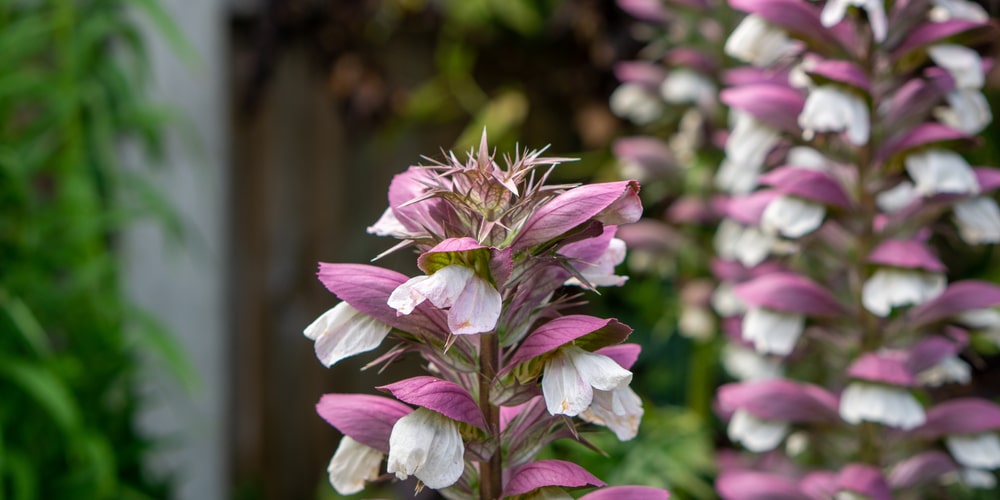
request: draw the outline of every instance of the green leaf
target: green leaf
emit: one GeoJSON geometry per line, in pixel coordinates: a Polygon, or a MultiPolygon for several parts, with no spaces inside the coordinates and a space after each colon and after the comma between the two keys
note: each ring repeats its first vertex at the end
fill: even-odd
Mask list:
{"type": "Polygon", "coordinates": [[[200,384],[197,372],[183,348],[171,334],[155,316],[146,311],[133,307],[127,311],[129,318],[136,322],[136,327],[129,331],[129,338],[132,344],[133,352],[147,352],[159,359],[185,390],[193,392],[197,390],[200,384]]]}
{"type": "Polygon", "coordinates": [[[47,413],[59,429],[67,433],[71,432],[80,425],[79,411],[70,391],[62,381],[42,366],[5,356],[0,358],[0,379],[5,379],[32,399],[47,413]]]}
{"type": "Polygon", "coordinates": [[[45,330],[27,305],[17,297],[11,296],[4,289],[0,288],[0,308],[4,311],[14,327],[13,331],[19,334],[21,339],[30,350],[37,356],[43,356],[50,353],[50,347],[45,330]]]}
{"type": "Polygon", "coordinates": [[[153,24],[160,34],[164,36],[173,51],[189,64],[201,64],[198,54],[187,38],[169,14],[157,0],[133,0],[132,4],[138,7],[153,24]]]}

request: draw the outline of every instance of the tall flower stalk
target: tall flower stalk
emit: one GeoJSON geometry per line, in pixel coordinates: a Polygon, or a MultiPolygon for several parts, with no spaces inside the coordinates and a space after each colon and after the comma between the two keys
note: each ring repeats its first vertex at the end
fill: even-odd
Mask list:
{"type": "MultiPolygon", "coordinates": [[[[329,393],[320,400],[316,411],[345,436],[329,465],[330,481],[340,494],[359,493],[367,482],[386,479],[380,468],[402,480],[416,475],[419,488],[428,487],[454,499],[569,498],[565,490],[606,485],[574,462],[535,459],[549,442],[566,437],[587,443],[582,433],[590,423],[610,428],[621,440],[635,437],[643,411],[640,398],[628,387],[639,346],[624,343],[632,329],[616,320],[571,313],[570,308],[581,303],[575,288],[622,284],[626,278],[613,273],[624,257],[624,245],[615,236],[617,226],[638,220],[642,211],[636,181],[581,185],[547,185],[548,172],[566,159],[542,157],[540,151],[519,152],[501,167],[487,145],[485,132],[479,147],[463,163],[453,153],[437,164],[412,167],[392,180],[388,195],[390,206],[368,232],[401,240],[390,251],[413,249],[422,274],[413,278],[373,265],[320,263],[319,280],[342,301],[305,329],[305,335],[315,341],[317,357],[327,366],[390,342],[392,346],[370,365],[387,364],[407,354],[420,356],[428,374],[377,387],[392,397],[329,393]]],[[[582,498],[667,498],[666,491],[642,487],[612,487],[595,490],[582,498]]]]}
{"type": "MultiPolygon", "coordinates": [[[[721,255],[714,268],[722,291],[731,298],[729,330],[732,344],[748,354],[738,381],[720,388],[716,407],[727,422],[729,439],[758,456],[726,460],[716,486],[724,498],[886,498],[917,495],[952,487],[995,488],[994,470],[1000,468],[999,405],[975,397],[954,399],[940,385],[969,383],[971,368],[959,355],[969,349],[969,337],[995,330],[1000,286],[971,280],[948,283],[948,269],[935,250],[941,242],[971,245],[1000,242],[1000,212],[989,192],[998,187],[995,169],[970,167],[960,154],[991,119],[981,89],[989,63],[981,55],[996,33],[981,8],[964,0],[865,2],[831,0],[819,5],[799,0],[730,0],[730,6],[748,14],[728,43],[756,49],[728,53],[750,64],[743,82],[722,91],[722,99],[739,117],[727,141],[751,140],[758,155],[721,182],[731,194],[722,205],[725,216],[715,239],[721,255]]],[[[727,148],[727,161],[745,161],[727,148]]]]}

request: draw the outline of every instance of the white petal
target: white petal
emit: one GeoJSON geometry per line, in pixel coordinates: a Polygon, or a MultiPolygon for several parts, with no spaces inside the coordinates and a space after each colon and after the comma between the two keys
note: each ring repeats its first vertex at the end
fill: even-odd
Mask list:
{"type": "Polygon", "coordinates": [[[571,416],[576,416],[590,405],[593,397],[593,388],[578,373],[570,359],[561,353],[557,353],[546,362],[542,378],[542,391],[549,413],[553,415],[560,414],[571,416]]]}
{"type": "Polygon", "coordinates": [[[959,322],[976,329],[987,330],[1000,330],[1000,312],[992,308],[984,308],[980,309],[974,309],[961,312],[955,315],[959,322]]]}
{"type": "Polygon", "coordinates": [[[428,278],[414,285],[414,289],[432,303],[435,307],[444,308],[453,306],[458,298],[463,292],[470,281],[474,279],[474,273],[472,269],[462,265],[454,264],[442,268],[432,274],[428,278]]]}
{"type": "Polygon", "coordinates": [[[805,315],[779,312],[763,308],[751,307],[744,316],[742,323],[742,335],[745,340],[752,341],[757,351],[761,353],[771,353],[781,355],[787,355],[793,350],[796,342],[803,331],[805,320],[805,315]]]}
{"type": "Polygon", "coordinates": [[[928,47],[928,54],[934,63],[948,71],[954,80],[957,88],[962,89],[981,89],[984,83],[984,75],[981,58],[976,51],[965,46],[950,44],[939,44],[928,47]]]}
{"type": "Polygon", "coordinates": [[[428,487],[434,489],[441,489],[452,485],[460,478],[464,470],[464,444],[455,421],[425,408],[419,408],[411,413],[399,419],[395,424],[390,435],[390,450],[387,467],[387,471],[395,474],[400,479],[405,479],[410,475],[414,475],[428,487]]]}
{"type": "Polygon", "coordinates": [[[833,85],[826,85],[810,90],[803,109],[798,118],[798,122],[803,131],[803,138],[810,140],[816,132],[845,132],[848,141],[856,145],[862,145],[868,142],[870,130],[869,111],[866,103],[859,97],[851,93],[845,92],[833,85]]]}
{"type": "Polygon", "coordinates": [[[716,330],[716,326],[715,317],[709,309],[705,307],[685,305],[681,305],[680,314],[678,320],[678,329],[679,333],[689,338],[700,340],[707,340],[711,338],[716,330]]]}
{"type": "Polygon", "coordinates": [[[813,148],[805,146],[795,146],[790,149],[786,156],[786,163],[796,167],[819,171],[829,171],[830,160],[817,150],[813,148]]]}
{"type": "Polygon", "coordinates": [[[974,173],[968,163],[959,155],[952,151],[937,149],[931,149],[908,155],[904,161],[906,170],[915,183],[916,192],[924,196],[928,196],[939,193],[968,194],[977,194],[980,190],[979,185],[974,173]]]}
{"type": "Polygon", "coordinates": [[[971,135],[979,134],[992,120],[992,111],[984,94],[978,90],[972,89],[956,89],[946,94],[947,106],[936,107],[933,111],[935,118],[953,128],[971,135]]]}
{"type": "Polygon", "coordinates": [[[1000,242],[1000,209],[994,199],[985,197],[976,197],[960,201],[953,206],[953,214],[961,236],[966,243],[973,244],[988,244],[1000,242]]]}
{"type": "Polygon", "coordinates": [[[592,402],[589,408],[580,414],[581,419],[600,425],[604,425],[613,431],[619,440],[626,441],[634,438],[637,434],[640,421],[644,412],[641,399],[629,386],[611,391],[595,390],[592,402]]]}
{"type": "Polygon", "coordinates": [[[880,268],[864,283],[862,291],[862,301],[866,309],[873,314],[882,317],[888,316],[891,308],[898,306],[920,304],[938,296],[946,288],[946,279],[943,274],[911,269],[880,268]]]}
{"type": "Polygon", "coordinates": [[[902,181],[894,187],[879,193],[876,197],[876,203],[880,210],[889,214],[897,212],[908,206],[919,197],[915,189],[913,184],[907,181],[902,181]]]}
{"type": "Polygon", "coordinates": [[[846,13],[846,9],[850,3],[849,0],[827,0],[821,13],[821,24],[826,27],[831,27],[839,23],[843,18],[846,13]]]}
{"type": "Polygon", "coordinates": [[[966,384],[971,381],[971,366],[966,362],[957,356],[950,356],[945,358],[937,364],[917,374],[917,379],[922,385],[934,387],[940,386],[947,383],[955,383],[966,384]]]}
{"type": "Polygon", "coordinates": [[[627,386],[632,378],[632,373],[621,366],[611,358],[601,354],[590,352],[573,345],[568,345],[561,348],[562,352],[569,358],[581,378],[595,389],[607,391],[627,386]]]}
{"type": "Polygon", "coordinates": [[[992,432],[969,435],[951,435],[946,438],[946,446],[955,460],[964,466],[979,469],[995,469],[1000,468],[1000,437],[992,432]]]}
{"type": "MultiPolygon", "coordinates": [[[[628,277],[615,275],[615,267],[625,261],[626,251],[626,244],[622,239],[612,238],[609,242],[608,247],[595,263],[579,262],[574,264],[581,275],[593,286],[621,286],[627,281],[628,277]]],[[[578,286],[582,284],[575,276],[567,280],[564,284],[578,286]]]]}
{"type": "Polygon", "coordinates": [[[714,83],[701,74],[691,70],[680,68],[671,71],[661,84],[660,89],[661,96],[668,102],[676,104],[710,104],[716,92],[714,83]]]}
{"type": "Polygon", "coordinates": [[[747,450],[757,453],[769,451],[777,447],[788,433],[788,422],[761,420],[742,408],[735,411],[728,425],[727,430],[728,437],[734,442],[741,443],[747,450]]]}
{"type": "Polygon", "coordinates": [[[397,315],[406,315],[412,313],[413,309],[427,299],[415,286],[422,282],[428,280],[430,276],[416,276],[408,280],[394,289],[387,301],[388,305],[397,311],[397,315]]]}
{"type": "Polygon", "coordinates": [[[872,30],[873,38],[877,41],[884,41],[887,35],[887,22],[883,4],[883,0],[828,0],[825,5],[821,13],[821,23],[826,27],[831,27],[842,21],[846,13],[847,6],[857,6],[865,9],[867,14],[869,24],[872,30]]]}
{"type": "Polygon", "coordinates": [[[777,239],[773,236],[764,233],[759,227],[751,226],[744,229],[739,239],[735,249],[737,260],[747,267],[753,267],[765,260],[768,255],[774,248],[777,243],[777,239]]]}
{"type": "Polygon", "coordinates": [[[389,236],[402,239],[414,236],[402,224],[395,216],[391,207],[386,209],[376,223],[366,229],[367,234],[373,234],[379,236],[389,236]]]}
{"type": "Polygon", "coordinates": [[[812,232],[821,226],[826,213],[825,207],[821,204],[793,196],[780,196],[767,205],[762,215],[761,226],[764,231],[771,234],[778,233],[789,238],[798,238],[812,232]]]}
{"type": "Polygon", "coordinates": [[[374,349],[379,346],[391,329],[391,327],[353,308],[346,302],[342,302],[322,315],[304,330],[304,335],[315,341],[315,350],[317,357],[325,366],[329,367],[343,359],[374,349]]]}
{"type": "Polygon", "coordinates": [[[609,106],[615,115],[629,120],[639,125],[647,124],[658,118],[663,113],[663,104],[659,97],[639,84],[631,83],[624,83],[613,92],[609,100],[609,106]]]}
{"type": "Polygon", "coordinates": [[[907,389],[903,388],[857,381],[847,385],[840,398],[839,411],[841,417],[848,423],[857,424],[863,421],[877,422],[892,427],[908,430],[923,424],[926,418],[923,408],[914,396],[907,389]]]}
{"type": "Polygon", "coordinates": [[[729,112],[732,123],[731,132],[726,141],[725,148],[726,157],[720,166],[715,179],[716,186],[725,191],[734,194],[746,194],[756,187],[758,177],[767,155],[780,140],[780,131],[757,120],[752,114],[733,109],[729,112]]]}
{"type": "Polygon", "coordinates": [[[379,475],[380,466],[384,456],[381,452],[358,442],[344,435],[327,469],[330,482],[338,493],[342,495],[350,495],[362,491],[365,486],[365,482],[377,479],[379,475]]]}
{"type": "Polygon", "coordinates": [[[783,30],[769,23],[760,16],[755,14],[750,14],[744,18],[734,30],[727,40],[724,49],[725,53],[735,58],[759,67],[769,66],[784,56],[794,51],[796,46],[783,30]]]}
{"type": "Polygon", "coordinates": [[[984,470],[969,468],[965,468],[960,471],[960,479],[967,487],[978,489],[994,489],[997,484],[996,476],[992,473],[984,470]]]}
{"type": "Polygon", "coordinates": [[[976,3],[964,0],[933,0],[934,7],[928,12],[928,17],[931,21],[938,22],[942,22],[955,19],[960,20],[966,20],[984,23],[989,20],[989,15],[983,7],[976,3]]]}
{"type": "Polygon", "coordinates": [[[762,380],[779,378],[783,377],[783,365],[775,358],[764,356],[753,350],[728,342],[723,348],[722,355],[722,363],[727,373],[740,380],[762,380]]]}
{"type": "Polygon", "coordinates": [[[495,327],[501,311],[502,298],[499,292],[487,281],[473,274],[468,280],[465,288],[459,296],[448,313],[449,328],[453,334],[472,334],[492,331],[495,327]]]}
{"type": "Polygon", "coordinates": [[[723,317],[732,317],[743,313],[746,309],[746,305],[734,292],[733,284],[728,282],[721,282],[713,292],[710,300],[712,306],[716,313],[723,317]]]}

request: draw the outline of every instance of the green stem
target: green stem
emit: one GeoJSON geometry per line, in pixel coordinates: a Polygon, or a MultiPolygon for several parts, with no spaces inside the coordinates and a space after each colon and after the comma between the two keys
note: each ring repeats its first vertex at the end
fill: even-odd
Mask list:
{"type": "Polygon", "coordinates": [[[502,484],[502,456],[499,431],[500,413],[499,407],[493,404],[490,400],[491,389],[498,369],[500,352],[498,335],[494,333],[480,335],[479,404],[487,425],[487,430],[495,447],[489,460],[480,463],[480,500],[498,500],[501,494],[502,484]]]}

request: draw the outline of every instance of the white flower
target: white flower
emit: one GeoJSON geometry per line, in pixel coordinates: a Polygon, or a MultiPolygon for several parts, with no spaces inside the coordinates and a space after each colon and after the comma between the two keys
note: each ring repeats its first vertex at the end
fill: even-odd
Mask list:
{"type": "Polygon", "coordinates": [[[937,22],[942,22],[950,20],[966,20],[984,23],[989,20],[989,15],[983,7],[976,3],[964,0],[933,0],[934,7],[932,7],[928,14],[928,18],[932,21],[937,22]]]}
{"type": "Polygon", "coordinates": [[[904,160],[906,170],[915,184],[915,191],[922,196],[929,196],[940,193],[963,194],[977,194],[980,190],[977,178],[968,163],[958,154],[949,150],[937,149],[929,149],[919,152],[910,154],[904,160]]]}
{"type": "Polygon", "coordinates": [[[719,284],[713,292],[710,298],[710,302],[713,308],[720,317],[732,317],[743,313],[746,309],[746,304],[735,294],[733,284],[725,281],[719,284]]]}
{"type": "Polygon", "coordinates": [[[722,355],[722,363],[727,373],[740,380],[748,381],[781,378],[784,373],[782,364],[778,359],[762,355],[756,351],[728,342],[723,348],[722,355]]]}
{"type": "Polygon", "coordinates": [[[934,108],[933,113],[935,117],[945,125],[971,135],[979,134],[992,120],[991,107],[981,91],[973,89],[956,89],[949,92],[946,96],[948,105],[934,108]]]}
{"type": "Polygon", "coordinates": [[[641,399],[631,388],[626,386],[609,391],[594,390],[593,398],[590,406],[578,416],[589,422],[605,426],[614,432],[619,440],[624,441],[633,439],[637,434],[639,425],[644,412],[641,399]]]}
{"type": "Polygon", "coordinates": [[[750,14],[744,18],[734,30],[725,43],[724,50],[727,55],[759,67],[769,66],[786,55],[796,50],[796,43],[790,39],[784,31],[769,23],[763,18],[756,14],[750,14]]]}
{"type": "Polygon", "coordinates": [[[315,341],[315,350],[317,357],[328,368],[343,359],[377,348],[391,330],[390,326],[362,313],[345,302],[341,302],[323,314],[305,329],[303,333],[306,337],[315,341]]]}
{"type": "Polygon", "coordinates": [[[969,364],[957,356],[950,356],[945,358],[935,365],[922,371],[916,376],[919,383],[926,386],[936,387],[948,383],[956,383],[967,384],[971,379],[971,368],[969,364]]]}
{"type": "Polygon", "coordinates": [[[712,337],[715,332],[715,318],[712,313],[707,307],[687,305],[682,305],[678,321],[678,329],[679,333],[689,338],[700,340],[706,340],[712,337]]]}
{"type": "Polygon", "coordinates": [[[758,177],[767,155],[779,141],[781,135],[778,130],[759,121],[751,114],[735,109],[730,109],[731,131],[724,148],[726,156],[721,165],[715,179],[716,186],[725,191],[734,194],[750,193],[757,184],[758,177]]]}
{"type": "Polygon", "coordinates": [[[936,297],[943,292],[946,286],[946,277],[941,273],[934,273],[916,269],[880,268],[864,283],[862,291],[862,302],[865,308],[871,313],[881,317],[888,316],[892,308],[898,306],[920,304],[936,297]]]}
{"type": "Polygon", "coordinates": [[[384,457],[383,453],[370,447],[360,443],[344,435],[327,469],[330,482],[338,493],[342,495],[349,495],[360,492],[364,489],[366,481],[371,481],[378,478],[381,463],[384,457]]]}
{"type": "Polygon", "coordinates": [[[870,120],[868,106],[861,98],[852,93],[845,92],[833,85],[824,85],[811,90],[807,98],[802,111],[798,118],[798,123],[803,130],[803,138],[807,140],[812,139],[816,132],[845,132],[848,141],[855,145],[862,145],[868,142],[870,131],[870,120]]]}
{"type": "Polygon", "coordinates": [[[961,312],[955,315],[959,322],[975,329],[994,331],[1000,331],[1000,312],[992,308],[982,308],[978,309],[973,309],[961,312]]]}
{"type": "Polygon", "coordinates": [[[928,47],[928,55],[938,66],[944,68],[954,79],[956,87],[960,89],[981,89],[985,81],[981,58],[976,51],[967,47],[953,44],[939,44],[928,47]]]}
{"type": "Polygon", "coordinates": [[[971,244],[988,244],[1000,242],[1000,209],[994,199],[985,197],[976,197],[957,202],[952,208],[955,221],[958,227],[960,235],[965,242],[971,244]]]}
{"type": "Polygon", "coordinates": [[[825,5],[821,13],[821,23],[826,27],[831,27],[837,24],[843,19],[847,9],[850,6],[857,6],[863,8],[867,13],[869,23],[875,40],[881,42],[885,40],[887,33],[887,23],[883,0],[828,0],[825,5]]]}
{"type": "Polygon", "coordinates": [[[742,322],[742,335],[745,340],[753,342],[755,349],[760,353],[764,354],[771,353],[781,355],[788,355],[793,349],[804,328],[805,316],[801,314],[779,312],[764,308],[752,307],[746,313],[742,322]]]}
{"type": "Polygon", "coordinates": [[[672,70],[660,85],[660,94],[666,102],[677,104],[696,104],[704,106],[711,105],[716,95],[716,88],[714,83],[702,74],[685,68],[672,70]]]}
{"type": "Polygon", "coordinates": [[[769,451],[777,447],[788,432],[789,426],[787,422],[761,419],[741,408],[735,411],[727,427],[727,435],[731,441],[742,444],[748,450],[755,453],[769,451]]]}
{"type": "Polygon", "coordinates": [[[967,435],[950,435],[946,437],[945,443],[949,451],[958,463],[966,467],[978,469],[995,469],[1000,468],[1000,437],[992,432],[967,435]]]}
{"type": "Polygon", "coordinates": [[[414,475],[428,487],[434,489],[440,489],[453,485],[461,476],[464,470],[464,444],[455,420],[425,408],[419,408],[395,422],[390,435],[387,471],[396,475],[400,479],[405,479],[410,475],[414,475]]]}
{"type": "MultiPolygon", "coordinates": [[[[626,251],[626,244],[622,239],[612,238],[603,254],[593,263],[582,262],[576,261],[574,265],[580,274],[591,286],[621,286],[627,281],[628,277],[615,275],[615,267],[625,261],[626,251]]],[[[575,277],[571,277],[563,284],[579,286],[583,284],[575,277]]]]}
{"type": "Polygon", "coordinates": [[[894,187],[879,193],[876,197],[876,204],[883,212],[891,214],[900,211],[908,206],[919,197],[912,183],[907,181],[902,181],[894,187]]]}
{"type": "Polygon", "coordinates": [[[453,263],[438,270],[429,276],[417,276],[398,286],[392,293],[387,302],[400,315],[410,314],[417,305],[428,299],[436,308],[450,308],[447,315],[449,328],[453,334],[471,334],[491,331],[495,326],[501,310],[501,297],[498,291],[488,282],[474,273],[473,269],[453,263]]]}
{"type": "Polygon", "coordinates": [[[615,115],[629,120],[638,125],[644,125],[652,122],[663,114],[663,104],[659,97],[643,86],[635,83],[623,83],[610,95],[609,106],[615,115]]]}
{"type": "Polygon", "coordinates": [[[830,160],[817,150],[807,146],[796,146],[791,148],[786,155],[786,164],[801,168],[818,171],[829,171],[830,160]]]}
{"type": "Polygon", "coordinates": [[[765,233],[773,234],[778,233],[788,238],[798,238],[812,232],[821,226],[826,213],[825,207],[821,204],[794,196],[783,195],[776,198],[769,203],[762,214],[761,227],[765,233]]]}
{"type": "Polygon", "coordinates": [[[747,267],[752,267],[762,262],[777,244],[778,242],[775,236],[764,233],[758,226],[744,226],[733,219],[723,219],[719,225],[713,241],[714,247],[718,255],[725,260],[737,260],[747,267]]]}
{"type": "Polygon", "coordinates": [[[550,415],[562,414],[575,417],[590,406],[594,396],[593,390],[611,391],[627,386],[632,378],[631,372],[623,368],[610,357],[586,351],[574,345],[565,345],[545,363],[542,379],[543,395],[550,415]]]}
{"type": "Polygon", "coordinates": [[[857,424],[863,421],[877,422],[892,427],[908,430],[923,424],[926,418],[923,408],[914,396],[905,388],[858,381],[849,384],[840,396],[839,414],[848,423],[857,424]]]}

